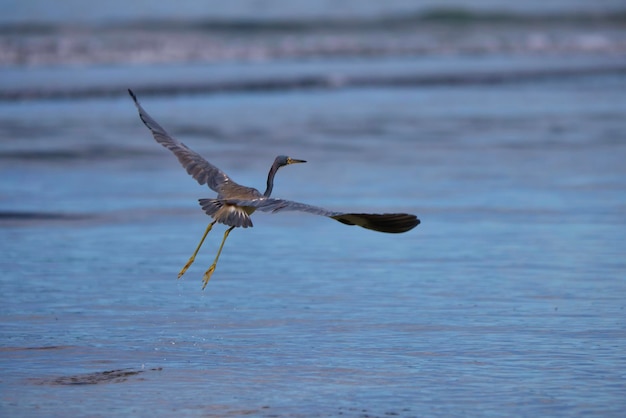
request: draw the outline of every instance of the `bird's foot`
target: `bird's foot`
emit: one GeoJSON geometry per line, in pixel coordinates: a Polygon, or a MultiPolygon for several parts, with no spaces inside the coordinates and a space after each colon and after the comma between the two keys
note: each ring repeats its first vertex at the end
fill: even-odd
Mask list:
{"type": "Polygon", "coordinates": [[[178,279],[180,279],[185,273],[194,261],[196,257],[192,256],[181,270],[178,275],[178,279]]]}
{"type": "Polygon", "coordinates": [[[204,273],[203,280],[203,285],[202,289],[204,290],[208,283],[212,275],[215,270],[216,266],[216,264],[214,264],[209,267],[209,269],[204,273]]]}

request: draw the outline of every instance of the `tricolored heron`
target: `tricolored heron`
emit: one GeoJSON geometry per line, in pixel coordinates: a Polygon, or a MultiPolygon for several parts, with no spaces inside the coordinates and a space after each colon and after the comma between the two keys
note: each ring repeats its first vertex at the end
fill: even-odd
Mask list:
{"type": "Polygon", "coordinates": [[[207,161],[201,156],[168,134],[143,108],[130,88],[129,93],[134,101],[142,121],[151,132],[156,141],[173,152],[187,172],[201,185],[205,184],[218,194],[215,199],[198,199],[202,208],[213,220],[206,229],[198,245],[190,258],[179,274],[179,278],[183,275],[193,262],[207,235],[215,223],[221,223],[229,226],[225,233],[213,263],[203,275],[203,290],[215,269],[226,239],[231,231],[236,227],[253,227],[250,215],[257,210],[274,213],[281,211],[300,211],[329,217],[347,225],[357,225],[367,229],[390,233],[400,233],[408,231],[419,225],[420,221],[415,215],[400,213],[370,214],[364,213],[348,213],[332,211],[302,203],[280,199],[270,198],[273,187],[274,176],[281,167],[306,161],[283,156],[277,156],[269,171],[265,193],[261,193],[256,189],[237,184],[221,170],[207,161]]]}

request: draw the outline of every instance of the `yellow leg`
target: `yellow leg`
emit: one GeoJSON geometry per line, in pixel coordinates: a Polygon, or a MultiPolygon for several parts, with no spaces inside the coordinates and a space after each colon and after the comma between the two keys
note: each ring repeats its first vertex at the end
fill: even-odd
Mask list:
{"type": "Polygon", "coordinates": [[[194,261],[196,256],[204,241],[206,237],[216,222],[215,220],[208,225],[200,242],[192,255],[186,264],[181,270],[178,275],[178,278],[182,277],[184,274],[194,261]]]}
{"type": "Polygon", "coordinates": [[[225,242],[225,241],[229,234],[229,233],[236,227],[232,226],[224,233],[223,239],[220,246],[217,254],[213,263],[205,273],[203,277],[203,285],[202,289],[204,289],[208,283],[209,280],[214,271],[225,242]]]}

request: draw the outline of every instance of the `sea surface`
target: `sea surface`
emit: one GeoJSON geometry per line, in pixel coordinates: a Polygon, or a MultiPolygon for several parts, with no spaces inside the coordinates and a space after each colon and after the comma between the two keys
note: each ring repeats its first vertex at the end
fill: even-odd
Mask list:
{"type": "Polygon", "coordinates": [[[626,405],[626,6],[620,1],[422,1],[264,1],[90,2],[0,1],[0,416],[7,417],[334,417],[623,416],[626,405]],[[171,133],[241,183],[263,190],[273,157],[282,153],[308,162],[279,170],[273,196],[347,212],[414,212],[423,223],[406,234],[382,234],[303,213],[253,214],[254,228],[233,230],[226,242],[217,269],[204,291],[201,279],[216,253],[226,227],[216,225],[184,278],[176,279],[209,222],[196,200],[215,194],[189,177],[171,153],[157,144],[139,119],[126,89],[132,88],[147,111],[171,133]]]}

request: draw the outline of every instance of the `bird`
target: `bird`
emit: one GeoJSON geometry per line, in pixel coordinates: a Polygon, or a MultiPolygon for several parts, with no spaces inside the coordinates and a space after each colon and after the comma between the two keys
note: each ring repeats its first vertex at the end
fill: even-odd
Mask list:
{"type": "Polygon", "coordinates": [[[200,185],[206,185],[218,194],[216,198],[200,198],[199,203],[203,211],[212,218],[193,254],[178,274],[179,279],[183,276],[194,261],[206,237],[216,223],[228,225],[215,258],[208,270],[204,273],[202,290],[206,287],[214,271],[226,240],[232,230],[237,227],[246,228],[253,226],[250,216],[257,210],[264,212],[299,211],[331,218],[347,225],[356,225],[368,229],[388,233],[405,233],[420,224],[420,220],[413,214],[397,213],[372,214],[368,213],[349,213],[330,210],[298,202],[270,197],[273,190],[275,176],[280,168],[295,164],[306,163],[306,161],[282,155],[276,157],[268,173],[264,194],[254,188],[243,186],[235,182],[224,172],[168,133],[160,124],[147,113],[131,89],[127,90],[133,100],[141,120],[150,131],[155,140],[174,154],[185,169],[200,185]]]}

